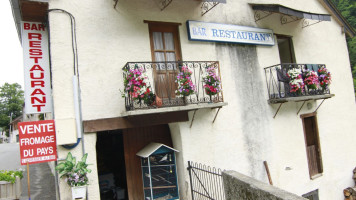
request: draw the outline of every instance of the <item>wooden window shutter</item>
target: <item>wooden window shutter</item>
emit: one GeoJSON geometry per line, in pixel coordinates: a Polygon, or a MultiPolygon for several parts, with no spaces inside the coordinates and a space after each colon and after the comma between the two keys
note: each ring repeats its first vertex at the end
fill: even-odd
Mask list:
{"type": "Polygon", "coordinates": [[[312,180],[314,176],[322,173],[323,171],[321,154],[319,136],[316,115],[317,114],[314,113],[310,114],[302,115],[301,117],[303,121],[304,134],[306,149],[306,153],[308,162],[309,172],[310,177],[312,180]]]}

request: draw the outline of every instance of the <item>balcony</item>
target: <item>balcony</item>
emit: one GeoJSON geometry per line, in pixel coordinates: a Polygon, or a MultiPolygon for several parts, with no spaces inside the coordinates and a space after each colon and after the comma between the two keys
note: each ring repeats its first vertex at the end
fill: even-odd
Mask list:
{"type": "Polygon", "coordinates": [[[329,87],[331,80],[331,76],[324,64],[304,64],[286,63],[276,65],[264,68],[269,98],[268,102],[272,104],[281,103],[292,101],[304,101],[330,98],[335,95],[330,93],[329,87]]]}
{"type": "Polygon", "coordinates": [[[196,110],[203,108],[220,108],[226,104],[223,99],[222,84],[220,74],[219,62],[215,61],[174,61],[172,62],[129,62],[123,67],[124,89],[122,92],[125,102],[126,113],[123,113],[123,116],[148,114],[196,110]]]}

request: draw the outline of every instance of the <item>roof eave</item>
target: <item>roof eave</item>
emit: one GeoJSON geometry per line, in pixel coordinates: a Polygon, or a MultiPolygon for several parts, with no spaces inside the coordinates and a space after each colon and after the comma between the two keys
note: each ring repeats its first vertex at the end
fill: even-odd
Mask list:
{"type": "Polygon", "coordinates": [[[17,31],[20,43],[21,43],[21,13],[19,4],[19,0],[10,0],[11,7],[13,16],[14,22],[16,26],[17,31]]]}
{"type": "Polygon", "coordinates": [[[329,0],[319,0],[331,13],[336,19],[341,26],[343,27],[343,31],[350,37],[354,37],[356,34],[356,32],[346,19],[344,18],[340,12],[333,3],[329,0]]]}

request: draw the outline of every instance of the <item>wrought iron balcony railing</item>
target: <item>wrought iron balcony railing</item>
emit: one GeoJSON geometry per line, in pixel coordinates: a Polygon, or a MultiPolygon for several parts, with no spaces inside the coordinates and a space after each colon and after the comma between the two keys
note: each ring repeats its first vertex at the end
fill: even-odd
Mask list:
{"type": "Polygon", "coordinates": [[[264,68],[265,72],[266,79],[269,98],[269,101],[272,102],[279,99],[285,99],[291,97],[310,96],[323,95],[330,94],[329,86],[331,79],[330,73],[327,70],[324,64],[304,64],[286,63],[276,65],[264,68]],[[311,71],[316,72],[312,74],[307,73],[311,71]]]}
{"type": "Polygon", "coordinates": [[[222,87],[219,64],[219,61],[174,61],[172,62],[127,62],[123,69],[124,87],[123,95],[125,96],[125,106],[127,111],[138,109],[144,109],[159,108],[179,106],[183,106],[191,104],[212,103],[223,102],[222,87]]]}

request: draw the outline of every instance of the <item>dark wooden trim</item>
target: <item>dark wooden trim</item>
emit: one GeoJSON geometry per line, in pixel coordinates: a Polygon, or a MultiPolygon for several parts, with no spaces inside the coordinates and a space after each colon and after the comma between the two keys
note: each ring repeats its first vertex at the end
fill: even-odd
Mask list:
{"type": "MultiPolygon", "coordinates": [[[[182,55],[180,41],[179,28],[177,24],[166,22],[168,23],[149,23],[149,33],[151,49],[151,53],[152,61],[155,61],[155,57],[154,52],[155,54],[154,45],[154,44],[152,32],[156,32],[154,31],[161,32],[169,32],[173,33],[174,45],[175,45],[174,50],[174,51],[176,54],[176,60],[182,60],[182,55]]],[[[164,52],[167,52],[165,49],[164,52]]],[[[171,52],[171,50],[168,51],[169,52],[171,52]]]]}
{"type": "Polygon", "coordinates": [[[155,21],[144,20],[143,22],[145,23],[152,24],[168,25],[181,26],[182,24],[183,23],[169,22],[155,21]]]}
{"type": "Polygon", "coordinates": [[[179,122],[184,122],[189,121],[188,111],[179,111],[175,112],[156,114],[152,114],[133,116],[125,117],[109,118],[105,119],[89,120],[83,121],[84,131],[85,133],[89,133],[103,131],[133,128],[149,126],[179,122]]]}
{"type": "Polygon", "coordinates": [[[20,3],[19,4],[22,17],[21,21],[38,22],[46,22],[48,14],[47,12],[48,10],[48,4],[47,2],[43,2],[27,1],[22,0],[18,2],[20,3]]]}
{"type": "Polygon", "coordinates": [[[291,38],[294,36],[286,35],[282,34],[274,33],[276,36],[282,39],[286,39],[291,38]]]}
{"type": "Polygon", "coordinates": [[[320,139],[318,125],[318,121],[317,114],[318,113],[314,112],[315,116],[314,114],[315,120],[315,126],[317,141],[318,148],[318,152],[320,163],[320,171],[321,169],[320,173],[323,173],[323,164],[321,152],[321,148],[320,139]]]}
{"type": "MultiPolygon", "coordinates": [[[[318,114],[315,112],[311,113],[309,113],[300,115],[300,118],[303,118],[315,116],[318,114]]],[[[304,121],[303,120],[303,122],[304,122],[304,121]]],[[[303,125],[304,125],[304,124],[303,123],[303,125]]]]}
{"type": "Polygon", "coordinates": [[[169,126],[166,123],[165,125],[151,126],[139,128],[127,129],[123,130],[123,138],[126,175],[127,188],[128,198],[131,200],[144,200],[143,180],[142,175],[141,161],[140,157],[135,154],[152,142],[161,143],[166,145],[170,147],[173,147],[169,126]]]}
{"type": "MultiPolygon", "coordinates": [[[[152,61],[156,61],[155,58],[155,52],[163,52],[164,54],[164,59],[167,60],[167,52],[174,52],[175,54],[175,60],[177,61],[182,60],[182,54],[180,42],[179,27],[178,28],[179,25],[175,23],[156,22],[154,23],[149,23],[148,26],[151,51],[151,55],[152,61]],[[162,32],[162,35],[163,49],[157,50],[154,49],[153,32],[162,32]],[[173,36],[174,50],[166,50],[166,46],[164,38],[164,32],[169,32],[173,34],[173,36]]],[[[158,90],[158,88],[162,87],[162,84],[158,83],[158,77],[160,73],[162,76],[162,72],[158,72],[155,67],[154,69],[154,73],[153,73],[155,84],[156,95],[160,95],[161,94],[158,90]]],[[[164,73],[167,79],[170,75],[170,72],[165,71],[164,73]]],[[[174,93],[175,89],[173,89],[170,91],[174,93]]],[[[173,98],[175,94],[170,94],[173,98]]],[[[166,83],[169,84],[174,83],[172,82],[166,83]]],[[[161,96],[159,97],[163,98],[165,97],[161,96]]]]}

